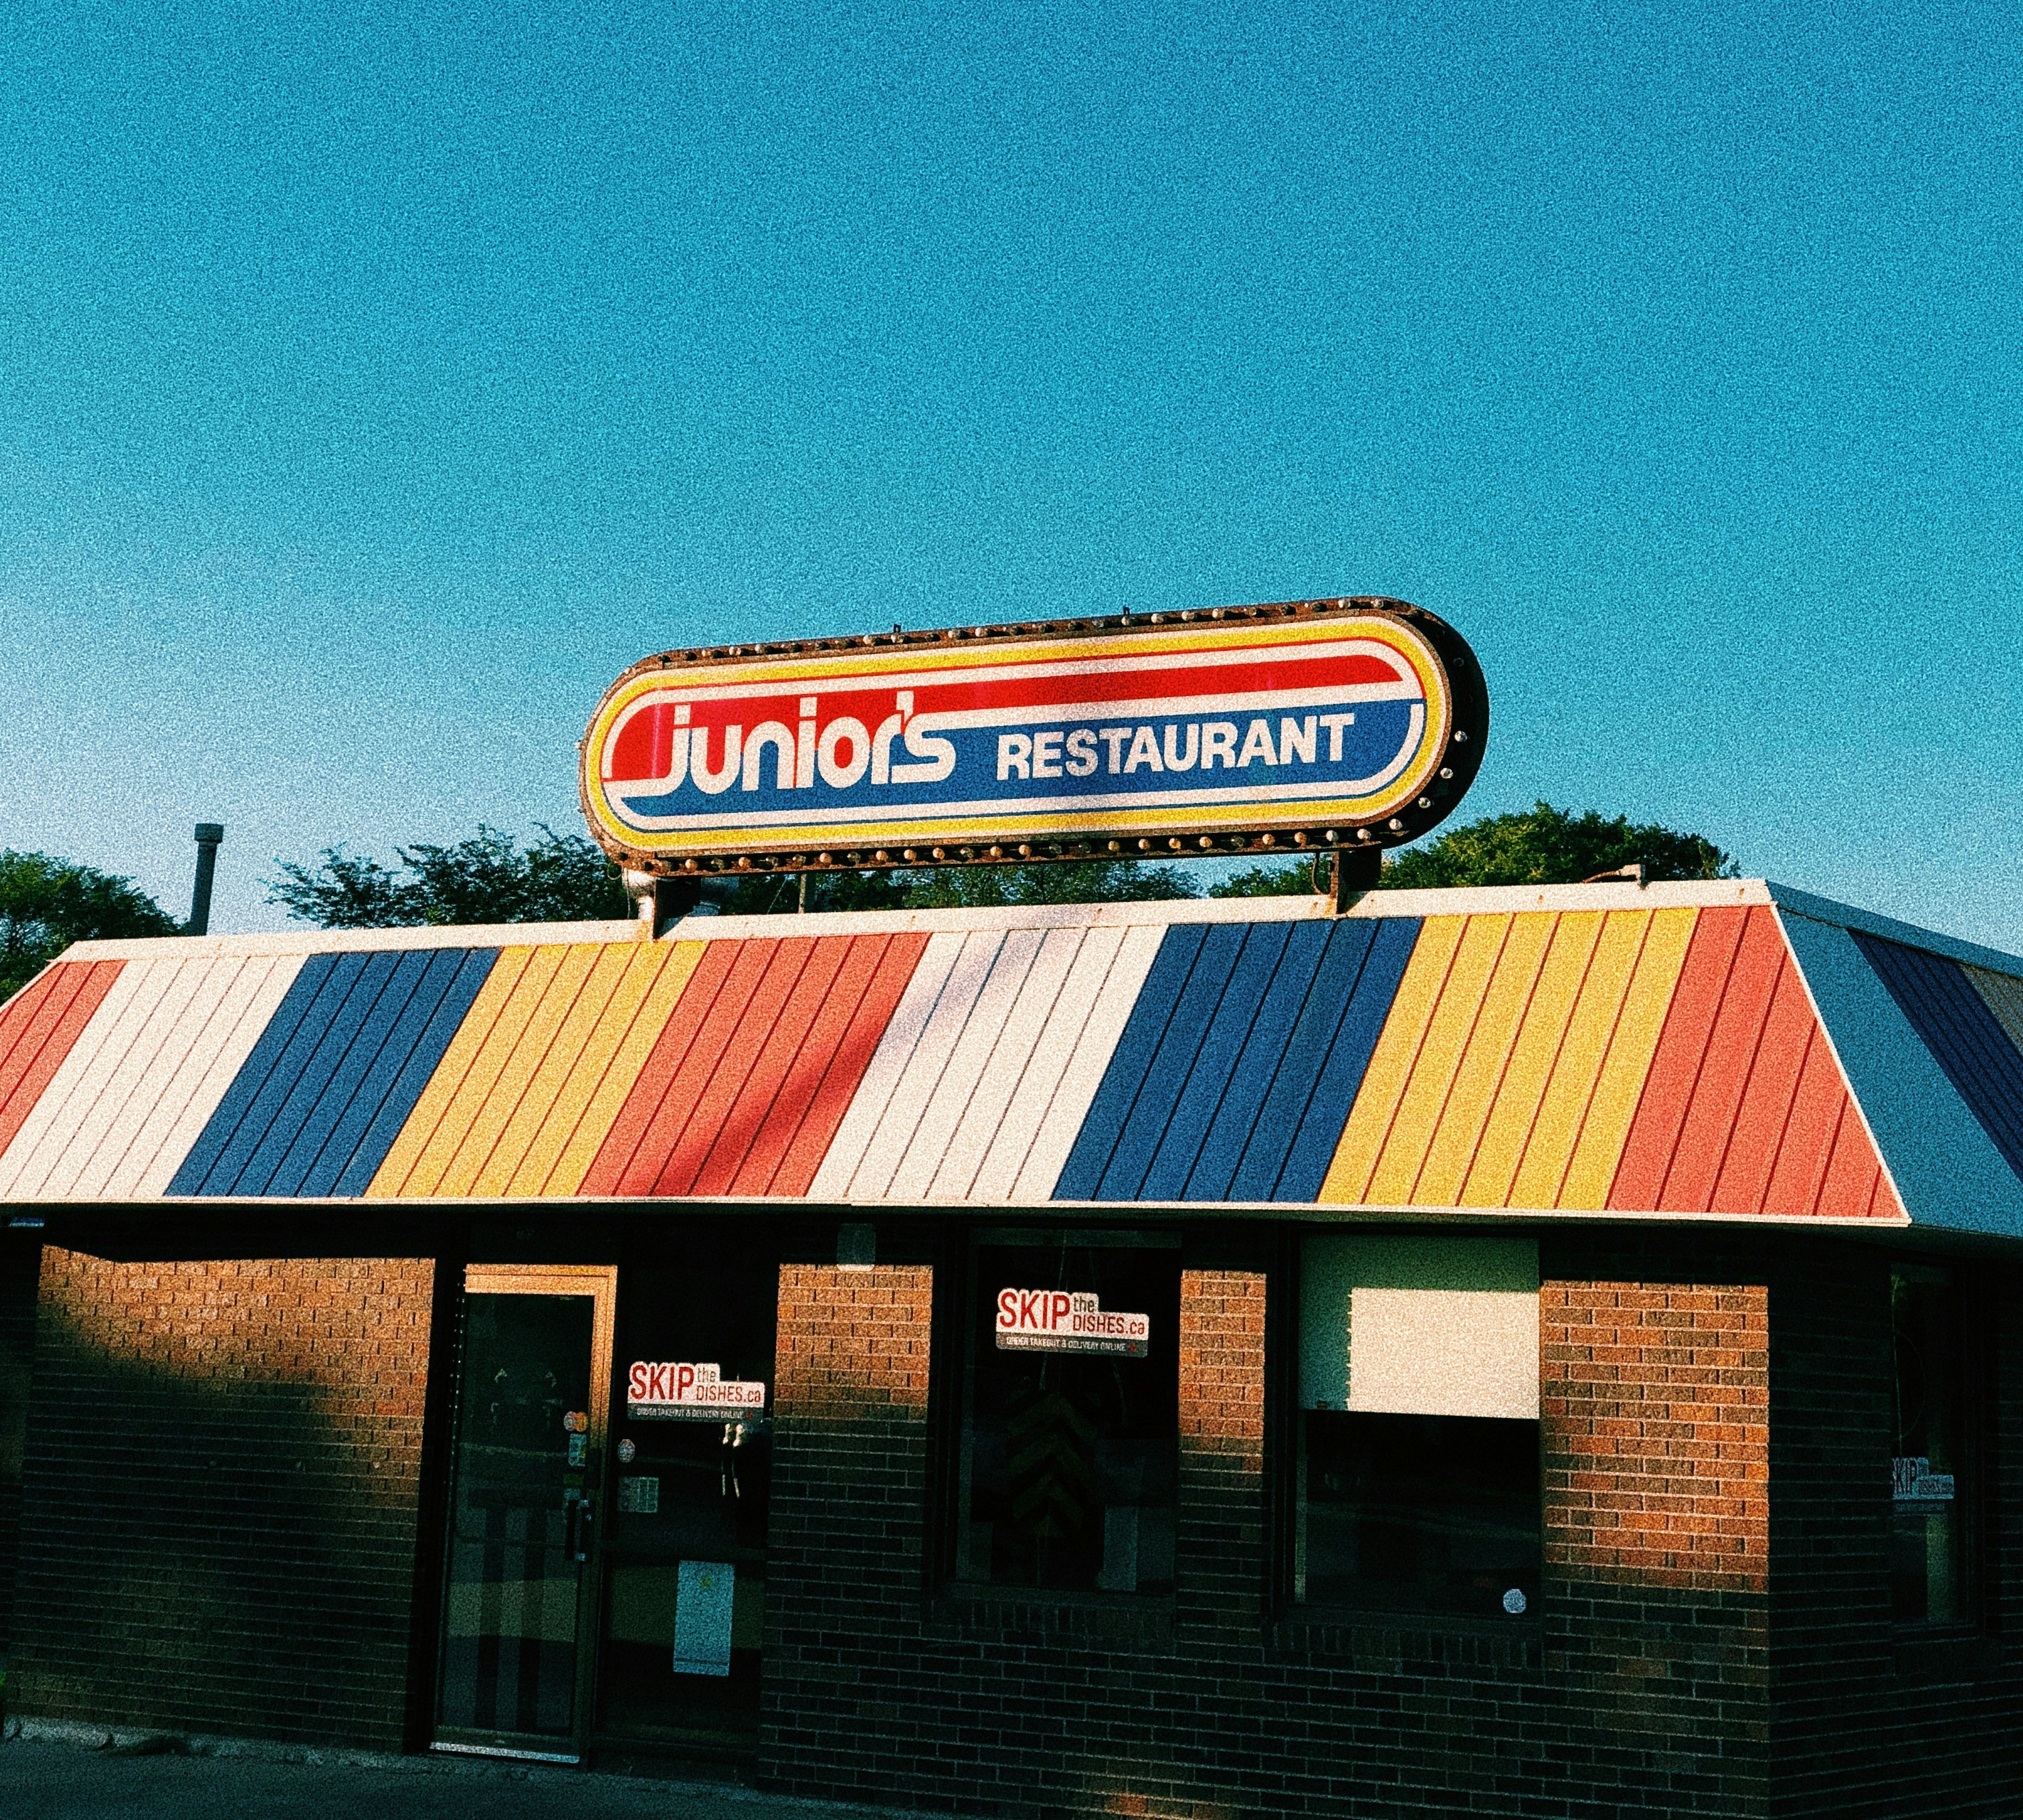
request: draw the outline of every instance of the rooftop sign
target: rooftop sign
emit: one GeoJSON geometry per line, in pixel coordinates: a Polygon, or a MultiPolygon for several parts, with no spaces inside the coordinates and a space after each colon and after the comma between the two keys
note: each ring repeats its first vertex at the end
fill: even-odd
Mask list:
{"type": "Polygon", "coordinates": [[[624,864],[660,873],[767,866],[794,869],[1401,844],[1442,820],[1473,778],[1487,729],[1487,691],[1469,648],[1445,622],[1400,602],[1359,599],[1092,621],[991,626],[669,653],[635,665],[605,695],[582,748],[581,796],[593,833],[624,864]]]}

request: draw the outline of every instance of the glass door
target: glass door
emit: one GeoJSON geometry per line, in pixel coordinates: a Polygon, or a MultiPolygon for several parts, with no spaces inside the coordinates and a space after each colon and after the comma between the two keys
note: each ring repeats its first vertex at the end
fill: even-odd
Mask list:
{"type": "Polygon", "coordinates": [[[756,1754],[766,1569],[772,1389],[777,1295],[777,1256],[719,1242],[708,1254],[627,1263],[619,1309],[617,1364],[612,1396],[613,1495],[605,1537],[605,1590],[598,1732],[600,1756],[616,1760],[635,1750],[721,1764],[747,1763],[756,1754]]]}
{"type": "Polygon", "coordinates": [[[466,1270],[464,1341],[455,1413],[443,1619],[434,1742],[438,1749],[576,1762],[585,1755],[594,1670],[602,1478],[609,1390],[616,1270],[605,1267],[473,1265],[466,1270]]]}

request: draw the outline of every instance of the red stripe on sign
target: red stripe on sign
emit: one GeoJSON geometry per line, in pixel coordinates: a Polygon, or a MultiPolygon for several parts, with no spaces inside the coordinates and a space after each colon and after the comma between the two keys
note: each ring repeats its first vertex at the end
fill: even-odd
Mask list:
{"type": "Polygon", "coordinates": [[[909,933],[886,937],[850,937],[850,954],[729,1192],[741,1195],[803,1196],[807,1193],[927,943],[925,934],[909,933]]]}
{"type": "MultiPolygon", "coordinates": [[[[900,673],[893,682],[913,691],[916,714],[1008,709],[1060,709],[1063,712],[1116,702],[1190,703],[1236,694],[1378,686],[1418,685],[1407,669],[1376,656],[1352,655],[1325,658],[1260,658],[1250,664],[1102,671],[1079,675],[1044,673],[992,680],[937,682],[900,673]]],[[[818,717],[824,724],[843,715],[861,719],[870,731],[894,709],[894,686],[867,688],[854,676],[847,687],[825,688],[818,680],[722,699],[691,701],[692,727],[715,728],[736,723],[748,728],[761,718],[794,721],[799,698],[818,700],[818,717]]],[[[635,713],[604,754],[605,781],[621,783],[664,776],[676,729],[674,701],[657,701],[635,713]]]]}
{"type": "Polygon", "coordinates": [[[49,967],[0,1012],[0,1152],[5,1152],[123,970],[123,961],[58,963],[49,967]]]}

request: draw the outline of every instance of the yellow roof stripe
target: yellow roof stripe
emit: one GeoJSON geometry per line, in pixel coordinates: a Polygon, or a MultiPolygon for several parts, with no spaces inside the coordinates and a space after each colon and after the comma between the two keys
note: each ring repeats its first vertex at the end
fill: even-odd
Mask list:
{"type": "Polygon", "coordinates": [[[570,1196],[580,1186],[704,951],[705,943],[686,941],[668,946],[638,947],[605,1016],[598,1021],[542,1130],[505,1191],[508,1196],[570,1196]]]}
{"type": "Polygon", "coordinates": [[[521,946],[502,949],[482,986],[409,1115],[364,1192],[366,1198],[387,1198],[401,1195],[423,1152],[430,1141],[519,982],[534,950],[521,946]]]}
{"type": "Polygon", "coordinates": [[[1424,921],[1317,1199],[1323,1204],[1363,1203],[1439,999],[1440,991],[1470,918],[1437,916],[1424,921]]]}
{"type": "Polygon", "coordinates": [[[1604,1207],[1681,972],[1699,912],[1691,907],[1649,912],[1649,927],[1575,1145],[1563,1186],[1551,1205],[1565,1208],[1600,1210],[1604,1207]]]}

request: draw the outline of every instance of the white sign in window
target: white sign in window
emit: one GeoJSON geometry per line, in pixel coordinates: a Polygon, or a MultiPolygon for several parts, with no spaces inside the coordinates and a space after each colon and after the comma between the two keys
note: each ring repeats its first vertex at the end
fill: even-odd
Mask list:
{"type": "Polygon", "coordinates": [[[1535,1419],[1538,1416],[1539,1278],[1535,1240],[1514,1236],[1315,1234],[1304,1244],[1301,1278],[1300,1403],[1308,1409],[1535,1419]]]}
{"type": "Polygon", "coordinates": [[[722,1379],[718,1365],[712,1363],[633,1363],[629,1368],[627,1381],[627,1416],[633,1419],[720,1419],[727,1413],[763,1410],[766,1400],[764,1382],[722,1379]]]}
{"type": "Polygon", "coordinates": [[[996,1302],[995,1342],[997,1349],[1147,1357],[1149,1339],[1149,1315],[1103,1309],[1095,1293],[1007,1287],[1000,1291],[996,1302]]]}
{"type": "Polygon", "coordinates": [[[734,1565],[718,1562],[685,1560],[679,1563],[677,1602],[672,1666],[675,1672],[726,1677],[730,1674],[735,1585],[734,1565]]]}

